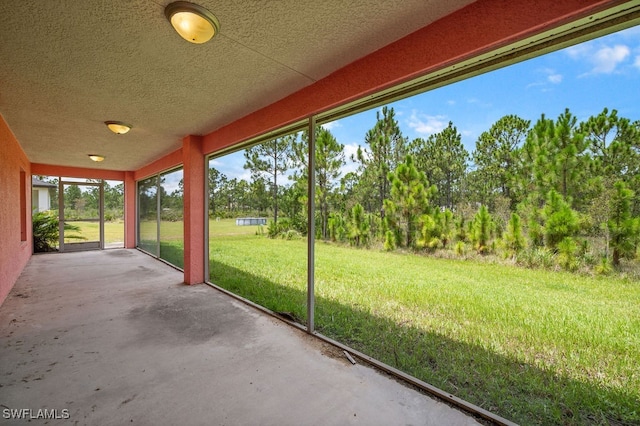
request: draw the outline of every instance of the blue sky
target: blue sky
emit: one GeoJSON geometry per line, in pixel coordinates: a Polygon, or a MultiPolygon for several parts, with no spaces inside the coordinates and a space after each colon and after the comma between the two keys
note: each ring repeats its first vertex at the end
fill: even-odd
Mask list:
{"type": "MultiPolygon", "coordinates": [[[[567,108],[581,121],[599,113],[605,108],[617,109],[620,116],[640,121],[640,27],[635,27],[574,46],[390,104],[394,108],[402,133],[411,140],[418,137],[426,138],[431,134],[439,132],[452,121],[460,133],[466,149],[471,153],[480,134],[504,115],[515,114],[534,123],[543,114],[554,119],[567,108]]],[[[344,146],[347,157],[362,144],[366,133],[376,122],[376,110],[369,110],[325,125],[344,146]]],[[[214,166],[230,178],[249,178],[248,171],[243,169],[244,159],[241,151],[212,161],[214,166]]],[[[354,170],[355,164],[346,164],[345,171],[354,170]]]]}

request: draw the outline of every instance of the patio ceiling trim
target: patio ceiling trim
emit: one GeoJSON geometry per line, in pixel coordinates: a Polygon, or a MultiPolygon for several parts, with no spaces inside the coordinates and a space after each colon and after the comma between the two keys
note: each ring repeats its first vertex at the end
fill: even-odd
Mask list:
{"type": "Polygon", "coordinates": [[[126,172],[122,171],[96,169],[90,168],[83,168],[67,166],[61,166],[36,163],[31,163],[31,174],[34,175],[57,176],[79,178],[113,180],[124,181],[126,172]]]}

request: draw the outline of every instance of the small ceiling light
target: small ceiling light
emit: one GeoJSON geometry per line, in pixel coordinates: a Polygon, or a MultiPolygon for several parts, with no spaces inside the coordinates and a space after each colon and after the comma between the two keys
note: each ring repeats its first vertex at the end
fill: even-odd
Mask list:
{"type": "Polygon", "coordinates": [[[207,42],[219,32],[220,24],[216,17],[209,11],[201,6],[193,3],[182,1],[177,1],[166,6],[165,11],[165,15],[173,27],[180,36],[189,42],[199,44],[207,42]]]}
{"type": "Polygon", "coordinates": [[[96,154],[90,154],[88,155],[91,160],[95,162],[100,162],[104,160],[105,158],[104,156],[96,154]]]}
{"type": "Polygon", "coordinates": [[[109,129],[113,132],[117,134],[124,134],[130,131],[132,127],[131,125],[118,121],[106,121],[105,123],[109,129]]]}

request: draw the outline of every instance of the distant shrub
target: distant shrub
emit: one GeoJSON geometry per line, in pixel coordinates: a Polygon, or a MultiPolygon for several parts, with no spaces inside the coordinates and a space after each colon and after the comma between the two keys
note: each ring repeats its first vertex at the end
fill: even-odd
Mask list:
{"type": "MultiPolygon", "coordinates": [[[[284,218],[280,218],[277,223],[272,220],[269,221],[267,225],[267,231],[266,233],[269,238],[273,238],[280,237],[284,239],[296,239],[302,237],[304,234],[297,229],[296,228],[297,226],[295,222],[286,217],[284,218]]],[[[264,234],[264,230],[260,230],[261,235],[264,234]]]]}
{"type": "Polygon", "coordinates": [[[579,267],[579,263],[576,258],[576,253],[578,246],[573,238],[569,237],[565,237],[558,245],[558,259],[559,263],[563,268],[567,270],[574,271],[579,267]]]}
{"type": "Polygon", "coordinates": [[[594,268],[595,273],[598,275],[608,275],[613,272],[613,269],[610,261],[607,256],[603,256],[601,259],[600,263],[594,268]]]}
{"type": "Polygon", "coordinates": [[[495,246],[492,246],[492,242],[491,240],[494,228],[493,220],[486,206],[482,205],[474,217],[472,231],[472,240],[475,248],[479,254],[486,254],[493,250],[495,246]]]}
{"type": "Polygon", "coordinates": [[[504,232],[503,239],[506,251],[508,256],[515,256],[520,251],[525,248],[526,241],[522,231],[522,226],[520,216],[513,212],[507,225],[507,230],[504,232]]]}
{"type": "Polygon", "coordinates": [[[328,226],[329,236],[331,240],[335,242],[340,241],[344,241],[347,236],[347,225],[343,215],[337,212],[329,214],[328,222],[328,226]]]}
{"type": "Polygon", "coordinates": [[[523,250],[516,255],[516,261],[517,263],[530,268],[552,268],[555,264],[555,254],[552,252],[542,247],[534,247],[526,250],[523,250]]]}
{"type": "Polygon", "coordinates": [[[302,234],[298,231],[294,229],[289,229],[279,234],[282,239],[289,240],[293,240],[300,239],[302,238],[302,234]]]}
{"type": "Polygon", "coordinates": [[[267,228],[267,236],[270,238],[275,238],[279,235],[280,229],[278,223],[272,220],[271,219],[268,223],[267,228]]]}
{"type": "MultiPolygon", "coordinates": [[[[33,214],[32,220],[34,252],[42,252],[55,251],[55,248],[59,241],[59,221],[57,216],[51,211],[44,211],[33,214]]],[[[80,232],[81,230],[78,226],[65,223],[64,226],[65,234],[65,238],[76,239],[87,239],[80,235],[74,234],[71,232],[80,232]]]]}
{"type": "Polygon", "coordinates": [[[182,221],[183,219],[183,212],[180,210],[168,209],[164,209],[161,213],[160,218],[162,221],[175,222],[182,221]]]}
{"type": "Polygon", "coordinates": [[[394,232],[388,229],[385,235],[384,248],[387,251],[392,251],[396,249],[396,238],[394,232]]]}

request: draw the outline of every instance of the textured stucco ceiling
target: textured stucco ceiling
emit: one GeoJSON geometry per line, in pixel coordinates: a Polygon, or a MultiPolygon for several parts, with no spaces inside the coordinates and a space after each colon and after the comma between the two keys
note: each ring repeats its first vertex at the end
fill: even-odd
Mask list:
{"type": "Polygon", "coordinates": [[[189,134],[206,134],[321,79],[336,70],[468,4],[471,0],[407,0],[400,2],[381,0],[346,1],[342,0],[197,1],[218,16],[221,32],[209,43],[198,45],[188,44],[174,32],[164,15],[164,7],[171,1],[131,0],[15,0],[0,2],[0,111],[32,162],[65,166],[94,167],[115,170],[134,170],[180,147],[182,137],[189,134]],[[107,120],[119,120],[131,123],[135,127],[128,135],[112,135],[102,123],[107,120]],[[96,165],[87,159],[88,153],[100,153],[108,159],[96,165]]]}

